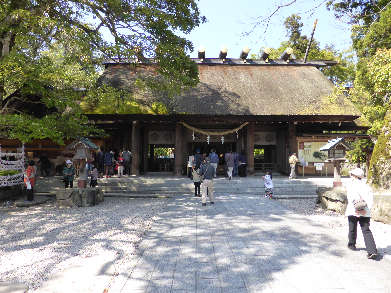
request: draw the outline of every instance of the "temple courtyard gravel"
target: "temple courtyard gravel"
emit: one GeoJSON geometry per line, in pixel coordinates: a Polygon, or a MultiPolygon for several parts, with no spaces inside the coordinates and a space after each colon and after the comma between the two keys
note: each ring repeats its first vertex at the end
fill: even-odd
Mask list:
{"type": "MultiPolygon", "coordinates": [[[[58,209],[53,201],[41,205],[28,208],[0,207],[0,292],[13,287],[15,292],[238,292],[367,292],[391,293],[391,226],[376,222],[370,223],[381,256],[377,261],[367,260],[362,235],[358,236],[358,251],[352,252],[346,248],[347,236],[347,221],[343,216],[330,212],[324,212],[315,205],[315,199],[270,200],[254,194],[217,194],[215,204],[202,207],[199,199],[190,195],[176,196],[169,198],[107,198],[99,205],[87,208],[58,209]]],[[[235,181],[227,183],[234,185],[235,181]]]]}

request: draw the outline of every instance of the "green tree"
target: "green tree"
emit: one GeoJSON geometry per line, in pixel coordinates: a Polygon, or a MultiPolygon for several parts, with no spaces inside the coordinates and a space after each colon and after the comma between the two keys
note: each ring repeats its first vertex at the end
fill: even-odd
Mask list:
{"type": "Polygon", "coordinates": [[[370,139],[356,139],[351,145],[352,149],[348,151],[346,156],[349,161],[353,163],[360,164],[365,164],[367,168],[367,171],[370,163],[370,157],[373,150],[374,144],[370,139]]]}
{"type": "MultiPolygon", "coordinates": [[[[374,138],[376,142],[370,162],[369,173],[369,178],[372,183],[379,187],[386,188],[390,188],[391,169],[390,156],[391,152],[390,141],[391,126],[390,122],[391,72],[391,0],[366,1],[362,0],[358,1],[352,1],[344,0],[342,1],[332,1],[328,2],[329,8],[333,9],[337,17],[350,16],[348,22],[354,24],[352,33],[353,46],[358,58],[357,69],[353,87],[350,93],[350,97],[362,114],[370,127],[369,132],[374,138]]],[[[363,145],[354,151],[359,152],[363,145]]]]}
{"type": "Polygon", "coordinates": [[[390,88],[390,67],[391,57],[390,53],[391,43],[391,6],[382,11],[377,21],[373,22],[370,26],[365,28],[357,26],[353,31],[366,31],[362,34],[353,34],[353,44],[359,58],[357,65],[356,76],[354,82],[354,86],[350,93],[350,98],[368,121],[370,126],[370,134],[377,136],[380,132],[384,124],[384,118],[389,106],[389,102],[391,93],[390,88]]]}
{"type": "Polygon", "coordinates": [[[373,1],[363,0],[331,0],[326,3],[328,8],[333,10],[337,19],[346,19],[349,23],[354,24],[358,24],[368,26],[378,19],[380,14],[389,4],[391,0],[377,0],[373,1]]]}
{"type": "MultiPolygon", "coordinates": [[[[308,60],[329,60],[338,61],[337,65],[320,69],[335,85],[350,83],[354,80],[354,65],[352,51],[339,52],[331,46],[327,46],[322,49],[314,37],[308,55],[308,60]]],[[[302,30],[303,24],[300,16],[296,14],[293,14],[285,19],[284,24],[286,29],[288,40],[281,43],[280,47],[276,49],[271,49],[270,59],[278,59],[285,50],[289,47],[293,49],[294,54],[297,59],[304,59],[306,50],[310,41],[308,37],[302,34],[302,30]]]]}
{"type": "Polygon", "coordinates": [[[187,33],[204,21],[199,12],[195,0],[164,0],[160,1],[150,0],[139,1],[127,0],[3,0],[0,4],[0,134],[7,137],[28,141],[34,138],[49,138],[60,143],[65,139],[90,133],[95,130],[88,126],[80,105],[80,99],[91,96],[92,91],[96,91],[97,72],[104,59],[110,59],[134,63],[152,58],[156,61],[162,83],[173,92],[178,92],[185,86],[193,86],[198,82],[197,67],[185,53],[193,49],[192,44],[177,33],[187,33]],[[27,101],[36,105],[29,110],[23,107],[27,101]]]}

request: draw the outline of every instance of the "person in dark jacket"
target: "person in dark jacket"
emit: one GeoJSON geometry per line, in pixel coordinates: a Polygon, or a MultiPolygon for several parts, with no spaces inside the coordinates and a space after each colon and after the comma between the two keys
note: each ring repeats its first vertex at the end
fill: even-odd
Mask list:
{"type": "Polygon", "coordinates": [[[65,168],[64,166],[63,172],[65,188],[69,188],[67,187],[73,188],[73,182],[75,173],[75,169],[72,163],[72,161],[68,160],[66,162],[65,168]]]}
{"type": "Polygon", "coordinates": [[[210,164],[210,160],[211,159],[207,158],[205,160],[205,164],[201,164],[201,165],[199,173],[202,177],[202,206],[206,206],[206,198],[208,194],[210,201],[211,204],[214,204],[214,198],[213,179],[215,175],[215,171],[214,167],[210,164]]]}
{"type": "Polygon", "coordinates": [[[216,178],[217,169],[219,161],[219,158],[214,149],[212,149],[210,155],[209,153],[210,163],[211,164],[215,171],[215,176],[216,178]]]}
{"type": "Polygon", "coordinates": [[[107,151],[104,154],[104,159],[105,175],[107,179],[111,173],[110,172],[111,167],[112,169],[113,160],[113,156],[111,152],[107,151]]]}
{"type": "Polygon", "coordinates": [[[199,169],[202,162],[202,156],[200,152],[200,149],[198,149],[197,148],[196,153],[194,156],[194,160],[196,165],[195,168],[198,169],[199,169]]]}

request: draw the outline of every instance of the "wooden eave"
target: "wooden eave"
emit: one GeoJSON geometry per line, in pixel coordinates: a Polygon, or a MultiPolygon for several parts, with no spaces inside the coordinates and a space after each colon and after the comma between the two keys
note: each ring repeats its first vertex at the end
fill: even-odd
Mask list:
{"type": "Polygon", "coordinates": [[[112,123],[136,121],[147,122],[175,122],[188,121],[209,123],[218,122],[258,122],[281,123],[287,122],[298,123],[328,123],[351,122],[358,118],[360,116],[350,115],[218,115],[188,114],[155,115],[151,114],[87,114],[88,119],[97,123],[112,123]]]}

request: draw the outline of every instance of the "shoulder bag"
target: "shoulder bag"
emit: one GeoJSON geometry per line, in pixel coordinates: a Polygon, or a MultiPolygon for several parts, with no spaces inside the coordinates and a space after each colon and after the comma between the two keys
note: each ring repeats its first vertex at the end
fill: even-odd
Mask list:
{"type": "Polygon", "coordinates": [[[367,207],[367,203],[366,202],[361,196],[360,194],[360,198],[356,200],[353,200],[353,203],[354,207],[357,211],[361,211],[365,209],[367,207]]]}

